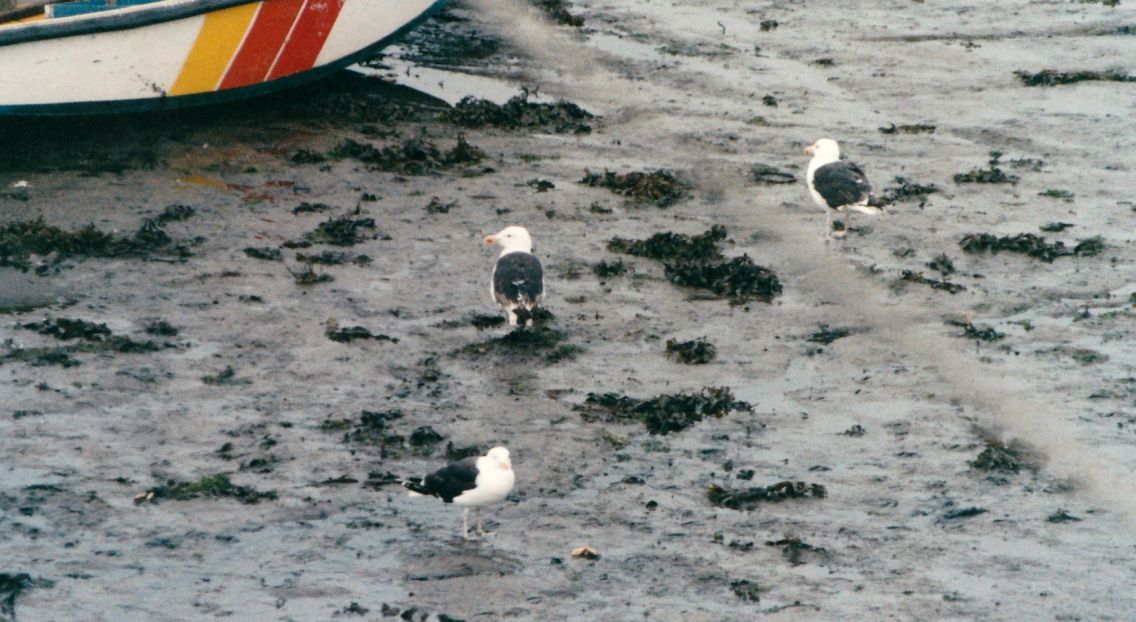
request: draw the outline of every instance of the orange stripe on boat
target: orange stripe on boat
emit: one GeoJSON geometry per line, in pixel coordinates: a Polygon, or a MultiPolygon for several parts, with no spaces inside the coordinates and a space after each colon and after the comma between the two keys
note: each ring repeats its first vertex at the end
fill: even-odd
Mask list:
{"type": "Polygon", "coordinates": [[[255,2],[209,13],[205,16],[202,27],[178,77],[169,91],[168,95],[181,95],[215,91],[230,62],[245,36],[260,4],[255,2]]]}
{"type": "Polygon", "coordinates": [[[312,68],[346,0],[308,0],[279,57],[269,75],[269,80],[290,75],[312,68]]]}
{"type": "Polygon", "coordinates": [[[304,0],[265,0],[245,40],[220,84],[219,90],[239,87],[264,82],[304,4],[304,0]]]}

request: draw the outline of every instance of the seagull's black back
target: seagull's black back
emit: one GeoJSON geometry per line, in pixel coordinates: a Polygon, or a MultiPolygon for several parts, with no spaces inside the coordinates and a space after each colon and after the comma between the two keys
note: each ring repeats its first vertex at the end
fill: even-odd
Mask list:
{"type": "Polygon", "coordinates": [[[543,293],[543,272],[539,259],[530,253],[520,252],[512,252],[500,257],[495,266],[493,277],[493,294],[500,304],[518,304],[527,308],[538,304],[543,293]]]}
{"type": "Polygon", "coordinates": [[[834,209],[863,202],[868,198],[871,187],[863,171],[855,163],[845,160],[839,160],[819,167],[814,173],[813,182],[815,190],[820,194],[830,208],[834,209]]]}
{"type": "Polygon", "coordinates": [[[463,493],[476,487],[476,479],[478,475],[477,457],[470,457],[450,464],[426,476],[422,482],[416,482],[412,481],[403,483],[407,488],[420,494],[439,497],[446,503],[451,503],[455,497],[459,496],[463,493]]]}

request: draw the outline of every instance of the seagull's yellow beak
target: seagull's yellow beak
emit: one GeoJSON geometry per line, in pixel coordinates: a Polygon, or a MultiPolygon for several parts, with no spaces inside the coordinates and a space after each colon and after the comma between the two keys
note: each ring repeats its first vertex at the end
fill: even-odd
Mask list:
{"type": "Polygon", "coordinates": [[[487,245],[491,245],[495,243],[496,242],[496,238],[494,235],[490,235],[485,237],[484,241],[487,245]]]}
{"type": "Polygon", "coordinates": [[[814,155],[814,150],[813,146],[809,146],[804,149],[804,154],[810,156],[814,155]]]}

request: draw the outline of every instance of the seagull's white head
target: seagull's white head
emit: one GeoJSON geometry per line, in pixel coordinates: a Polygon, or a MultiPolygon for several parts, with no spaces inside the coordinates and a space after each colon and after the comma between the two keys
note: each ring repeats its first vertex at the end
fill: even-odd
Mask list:
{"type": "Polygon", "coordinates": [[[511,470],[511,463],[508,450],[502,446],[492,448],[488,453],[487,456],[494,461],[505,470],[511,470]]]}
{"type": "Polygon", "coordinates": [[[533,244],[529,233],[524,227],[518,226],[510,226],[493,235],[490,235],[485,238],[485,243],[490,245],[497,244],[502,247],[502,254],[518,251],[531,253],[533,244]]]}
{"type": "Polygon", "coordinates": [[[818,159],[833,162],[840,159],[840,150],[836,141],[826,138],[821,138],[812,145],[805,148],[804,153],[818,159]]]}

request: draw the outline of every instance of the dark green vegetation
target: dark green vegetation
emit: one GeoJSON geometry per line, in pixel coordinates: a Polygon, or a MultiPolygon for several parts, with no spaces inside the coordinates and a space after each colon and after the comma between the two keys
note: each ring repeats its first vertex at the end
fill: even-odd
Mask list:
{"type": "Polygon", "coordinates": [[[292,213],[296,215],[307,213],[320,213],[335,210],[333,206],[323,203],[302,202],[299,206],[293,208],[292,213]]]}
{"type": "Polygon", "coordinates": [[[1049,69],[1034,73],[1022,70],[1013,72],[1022,82],[1026,86],[1034,87],[1039,86],[1054,86],[1070,84],[1085,81],[1101,81],[1136,82],[1136,77],[1119,70],[1101,71],[1060,71],[1049,69]]]}
{"type": "Polygon", "coordinates": [[[560,133],[586,134],[592,131],[590,123],[595,116],[573,103],[565,101],[551,103],[537,103],[528,101],[528,92],[510,98],[504,105],[499,105],[491,101],[468,96],[459,101],[453,109],[442,114],[446,120],[465,127],[476,128],[488,126],[509,129],[524,129],[560,133]]]}
{"type": "Polygon", "coordinates": [[[277,248],[267,247],[248,247],[242,250],[248,256],[252,258],[269,261],[281,261],[283,257],[281,250],[277,248]]]}
{"type": "Polygon", "coordinates": [[[664,261],[709,261],[723,258],[719,243],[726,239],[727,231],[724,226],[716,225],[701,235],[691,236],[669,232],[658,233],[645,240],[632,240],[616,237],[609,241],[607,247],[609,251],[664,261]]]}
{"type": "Polygon", "coordinates": [[[956,294],[966,290],[966,286],[944,280],[928,278],[921,273],[910,270],[902,270],[899,279],[902,282],[909,282],[927,285],[936,290],[946,291],[951,294],[956,294]]]}
{"type": "Polygon", "coordinates": [[[429,214],[442,214],[449,213],[453,208],[458,207],[458,203],[455,201],[444,203],[436,196],[431,198],[425,209],[429,214]]]}
{"type": "Polygon", "coordinates": [[[340,159],[348,158],[355,159],[367,165],[368,170],[394,172],[406,175],[425,175],[453,168],[457,166],[477,163],[487,157],[483,151],[467,142],[464,135],[459,135],[455,147],[444,152],[431,141],[425,138],[410,138],[400,144],[386,145],[380,148],[368,143],[363,143],[350,139],[344,140],[327,155],[331,158],[340,159]]]}
{"type": "Polygon", "coordinates": [[[730,298],[732,304],[741,304],[754,299],[769,302],[782,291],[782,285],[774,273],[754,263],[746,254],[724,262],[720,244],[728,235],[724,226],[716,225],[705,233],[695,236],[667,232],[656,234],[645,240],[629,240],[617,237],[608,242],[608,249],[617,252],[656,259],[664,262],[665,275],[669,281],[680,286],[706,289],[719,296],[730,298]]]}
{"type": "Polygon", "coordinates": [[[757,583],[746,579],[739,579],[730,581],[731,591],[740,599],[752,602],[760,602],[760,588],[757,583]]]}
{"type": "Polygon", "coordinates": [[[163,347],[152,341],[136,341],[126,336],[112,334],[105,324],[98,324],[82,320],[63,318],[57,318],[17,325],[21,329],[30,330],[65,341],[79,340],[79,343],[55,348],[15,348],[0,356],[0,365],[9,362],[25,362],[32,366],[58,365],[66,368],[78,366],[82,363],[71,355],[81,353],[113,352],[126,354],[155,352],[163,347]]]}
{"type": "Polygon", "coordinates": [[[795,183],[796,179],[794,175],[769,165],[759,163],[751,166],[749,172],[752,179],[759,183],[774,185],[795,183]]]}
{"type": "Polygon", "coordinates": [[[361,254],[351,256],[344,252],[332,251],[323,251],[318,254],[312,254],[296,253],[296,260],[308,264],[333,265],[343,265],[349,263],[361,266],[370,264],[372,260],[369,256],[361,254]]]}
{"type": "Polygon", "coordinates": [[[237,378],[235,369],[229,365],[223,370],[214,375],[206,375],[201,378],[202,382],[209,385],[224,386],[234,386],[251,384],[252,381],[246,378],[237,378]]]}
{"type": "Polygon", "coordinates": [[[576,344],[563,343],[567,336],[564,332],[542,324],[540,318],[534,316],[534,327],[519,327],[500,337],[491,338],[485,341],[469,344],[459,349],[459,353],[477,357],[493,354],[504,357],[523,359],[539,358],[551,363],[572,359],[584,350],[576,344]]]}
{"type": "MultiPolygon", "coordinates": [[[[345,430],[343,438],[344,443],[367,445],[378,449],[379,456],[384,459],[401,456],[409,451],[417,455],[432,455],[445,437],[429,426],[420,426],[415,428],[408,434],[400,433],[393,428],[393,424],[405,418],[403,412],[398,410],[384,411],[371,411],[363,410],[357,420],[341,419],[326,419],[319,428],[326,432],[336,432],[345,430]]],[[[455,460],[454,456],[480,455],[480,451],[478,447],[454,448],[452,441],[446,444],[447,460],[455,460]]],[[[365,486],[380,486],[398,481],[398,477],[371,473],[365,486]]]]}
{"type": "Polygon", "coordinates": [[[23,329],[32,330],[42,335],[48,335],[61,340],[83,339],[93,341],[99,341],[111,335],[109,328],[104,324],[98,324],[81,320],[65,318],[46,319],[41,322],[32,322],[19,325],[23,329]]]}
{"type": "Polygon", "coordinates": [[[1025,457],[1025,449],[1014,444],[1006,445],[992,441],[987,441],[985,448],[970,465],[975,469],[983,471],[1006,473],[1017,473],[1023,469],[1029,469],[1033,468],[1025,457]]]}
{"type": "Polygon", "coordinates": [[[592,271],[598,278],[603,279],[625,274],[627,270],[627,265],[620,259],[613,262],[609,262],[604,259],[592,266],[592,271]]]}
{"type": "Polygon", "coordinates": [[[587,170],[579,183],[592,187],[604,187],[634,203],[653,205],[660,208],[666,208],[688,197],[690,184],[680,179],[671,171],[660,169],[653,172],[636,171],[624,174],[618,174],[605,170],[603,174],[593,173],[587,170]]]}
{"type": "Polygon", "coordinates": [[[954,273],[956,269],[952,261],[945,253],[941,253],[930,261],[925,264],[929,268],[940,272],[944,277],[954,273]]]}
{"type": "Polygon", "coordinates": [[[400,339],[383,334],[373,334],[369,329],[359,326],[351,326],[353,327],[333,328],[329,328],[326,332],[327,337],[333,341],[343,343],[347,343],[359,339],[370,339],[378,341],[389,341],[394,343],[398,343],[400,339]]]}
{"type": "Polygon", "coordinates": [[[928,195],[939,192],[938,187],[933,184],[919,184],[912,182],[905,177],[897,176],[895,180],[897,185],[886,188],[877,201],[881,206],[909,200],[918,200],[920,208],[925,207],[928,195]]]}
{"type": "Polygon", "coordinates": [[[970,172],[961,174],[955,174],[952,179],[956,184],[969,183],[1005,183],[1016,184],[1019,180],[1018,176],[1011,175],[1007,175],[999,166],[1002,153],[997,151],[990,151],[989,167],[985,169],[974,168],[970,172]]]}
{"type": "Polygon", "coordinates": [[[963,332],[958,335],[961,337],[989,342],[1002,339],[1005,335],[997,331],[992,327],[984,327],[980,328],[970,322],[966,322],[955,320],[947,320],[945,324],[962,328],[963,332]]]}
{"type": "Polygon", "coordinates": [[[764,503],[784,501],[790,499],[820,499],[825,497],[827,492],[824,486],[819,484],[808,484],[801,482],[782,481],[768,486],[734,490],[711,484],[707,492],[707,498],[712,505],[738,510],[750,510],[764,503]]]}
{"type": "Polygon", "coordinates": [[[273,491],[258,491],[250,487],[234,485],[225,473],[208,476],[204,476],[195,482],[178,482],[170,479],[165,485],[150,489],[144,497],[140,497],[136,502],[167,499],[180,501],[194,499],[202,497],[209,498],[232,497],[245,504],[256,504],[263,500],[277,500],[277,493],[273,491]]]}
{"type": "Polygon", "coordinates": [[[1073,224],[1064,222],[1052,222],[1040,226],[1039,229],[1044,232],[1060,232],[1065,230],[1074,226],[1073,224]]]}
{"type": "Polygon", "coordinates": [[[1011,236],[998,236],[985,234],[967,234],[959,242],[961,248],[968,253],[979,253],[988,251],[994,254],[1004,251],[1024,254],[1041,260],[1048,263],[1059,257],[1068,256],[1094,256],[1103,251],[1104,245],[1102,238],[1097,236],[1081,240],[1073,248],[1067,248],[1063,242],[1048,243],[1043,237],[1028,233],[1023,233],[1011,236]]]}
{"type": "Polygon", "coordinates": [[[681,363],[695,365],[708,363],[716,359],[717,351],[715,346],[703,338],[681,342],[670,338],[666,343],[666,355],[671,358],[681,363]]]}
{"type": "Polygon", "coordinates": [[[894,134],[901,133],[908,134],[931,133],[935,132],[936,126],[923,123],[898,125],[891,123],[886,127],[882,127],[878,128],[881,133],[886,134],[894,134]]]}
{"type": "Polygon", "coordinates": [[[639,399],[616,393],[589,393],[584,403],[573,407],[589,422],[597,421],[622,423],[641,421],[651,434],[666,434],[683,430],[708,417],[719,418],[733,411],[753,412],[752,405],[735,399],[731,390],[726,387],[705,387],[698,393],[662,394],[650,399],[639,399]]]}
{"type": "Polygon", "coordinates": [[[305,234],[305,239],[310,242],[342,246],[347,246],[379,237],[375,232],[376,224],[374,218],[354,218],[350,216],[340,216],[320,223],[314,231],[305,234]],[[366,228],[370,232],[362,232],[366,228]]]}
{"type": "Polygon", "coordinates": [[[805,557],[818,557],[825,560],[829,555],[827,550],[823,548],[814,546],[802,541],[800,538],[790,536],[777,541],[764,541],[765,546],[781,547],[783,558],[795,567],[806,563],[805,557]]]}
{"type": "Polygon", "coordinates": [[[1040,196],[1063,200],[1067,202],[1072,202],[1075,195],[1070,191],[1058,189],[1048,189],[1037,194],[1040,196]]]}
{"type": "Polygon", "coordinates": [[[56,265],[65,260],[74,257],[120,258],[159,255],[183,258],[191,254],[188,248],[174,243],[173,239],[163,230],[163,221],[147,218],[131,237],[119,237],[97,230],[93,225],[71,232],[45,224],[41,218],[32,221],[14,222],[0,227],[0,266],[10,266],[27,271],[31,266],[30,255],[38,255],[47,265],[56,265]]]}
{"type": "Polygon", "coordinates": [[[837,340],[853,334],[853,329],[839,327],[835,328],[831,327],[826,324],[822,324],[817,332],[812,333],[806,337],[806,341],[810,342],[823,344],[827,345],[837,340]]]}
{"type": "Polygon", "coordinates": [[[0,620],[16,621],[16,613],[15,604],[18,597],[25,592],[35,588],[54,588],[54,582],[44,579],[35,579],[26,573],[18,573],[0,572],[0,620]]]}

